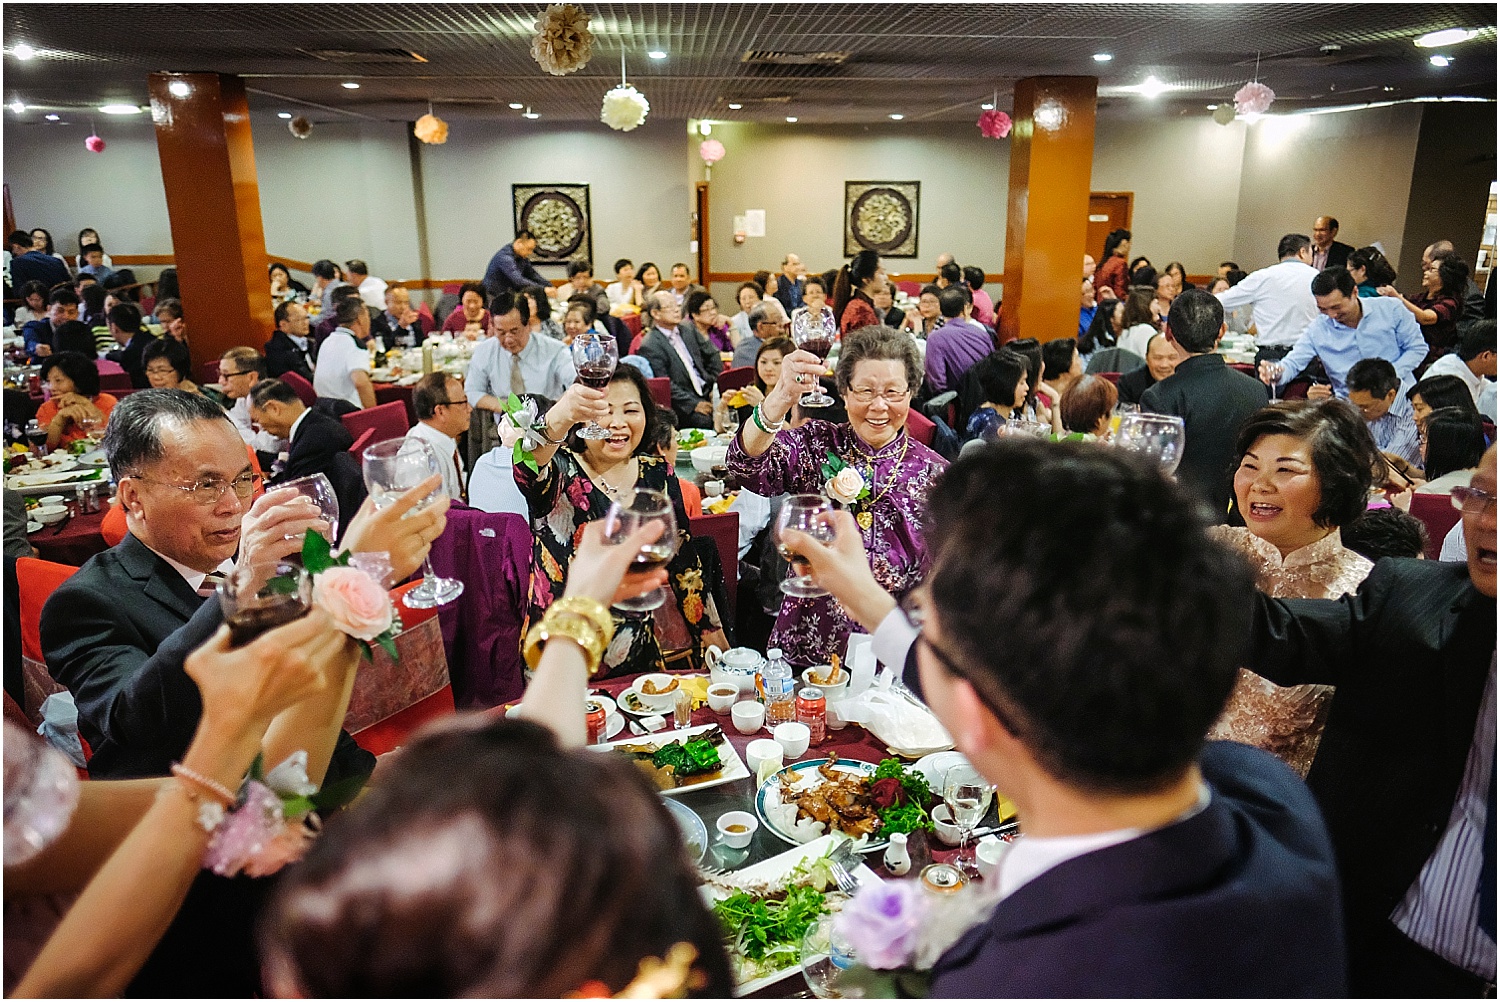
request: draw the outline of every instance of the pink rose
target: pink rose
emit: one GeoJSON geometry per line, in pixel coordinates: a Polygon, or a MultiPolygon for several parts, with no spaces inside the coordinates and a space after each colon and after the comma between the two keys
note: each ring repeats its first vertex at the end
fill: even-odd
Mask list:
{"type": "Polygon", "coordinates": [[[314,577],[313,602],[330,615],[339,630],[361,640],[370,641],[390,628],[392,619],[390,598],[381,585],[366,573],[353,567],[333,567],[314,577]]]}
{"type": "Polygon", "coordinates": [[[843,504],[850,504],[855,501],[866,486],[863,478],[855,468],[846,466],[836,474],[828,484],[828,494],[833,500],[843,504]]]}

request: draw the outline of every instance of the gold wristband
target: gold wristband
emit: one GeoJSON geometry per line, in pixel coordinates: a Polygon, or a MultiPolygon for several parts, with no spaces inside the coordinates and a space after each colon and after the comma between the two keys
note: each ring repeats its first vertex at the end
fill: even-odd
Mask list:
{"type": "Polygon", "coordinates": [[[543,649],[554,639],[564,639],[574,642],[583,654],[587,673],[591,677],[596,673],[602,659],[604,647],[600,642],[597,630],[587,621],[577,616],[569,615],[555,617],[548,615],[528,632],[523,652],[525,660],[530,668],[535,669],[541,660],[543,649]]]}
{"type": "Polygon", "coordinates": [[[548,610],[549,614],[555,610],[558,614],[569,613],[578,615],[593,623],[601,634],[603,643],[606,647],[614,634],[614,619],[608,608],[602,603],[592,598],[584,596],[564,596],[553,603],[548,610]]]}

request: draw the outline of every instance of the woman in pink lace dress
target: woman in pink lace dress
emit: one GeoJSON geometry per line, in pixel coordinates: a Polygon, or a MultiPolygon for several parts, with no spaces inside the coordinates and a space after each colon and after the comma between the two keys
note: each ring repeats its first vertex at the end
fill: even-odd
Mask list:
{"type": "MultiPolygon", "coordinates": [[[[1356,591],[1373,566],[1369,560],[1343,546],[1339,529],[1364,513],[1383,460],[1360,414],[1344,401],[1330,399],[1317,403],[1287,401],[1273,404],[1252,415],[1241,429],[1237,443],[1238,464],[1234,478],[1235,500],[1246,526],[1220,526],[1210,531],[1245,555],[1255,569],[1259,589],[1276,598],[1336,598],[1356,591]]],[[[1273,752],[1305,776],[1320,740],[1334,690],[1326,686],[1279,687],[1243,669],[1240,678],[1211,737],[1241,741],[1273,752]]]]}

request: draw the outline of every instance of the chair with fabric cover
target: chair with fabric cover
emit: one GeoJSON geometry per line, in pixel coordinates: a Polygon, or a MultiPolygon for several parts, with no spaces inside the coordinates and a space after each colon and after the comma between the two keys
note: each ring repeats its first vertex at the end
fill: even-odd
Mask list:
{"type": "Polygon", "coordinates": [[[670,409],[672,405],[671,388],[671,381],[669,377],[653,377],[646,380],[650,389],[653,399],[658,406],[665,409],[670,409]]]}
{"type": "Polygon", "coordinates": [[[282,374],[279,378],[285,383],[292,388],[302,402],[307,407],[312,407],[317,400],[317,395],[313,385],[297,373],[288,371],[282,374]]]}
{"type": "Polygon", "coordinates": [[[200,363],[197,370],[197,381],[199,385],[206,385],[217,384],[220,380],[220,361],[216,359],[200,363]]]}
{"type": "Polygon", "coordinates": [[[1144,358],[1133,352],[1119,347],[1099,348],[1090,356],[1086,374],[1095,375],[1107,372],[1125,373],[1145,365],[1144,358]]]}
{"type": "Polygon", "coordinates": [[[419,579],[392,590],[390,596],[402,620],[402,630],[395,639],[400,658],[394,661],[377,648],[372,662],[362,666],[356,678],[345,722],[346,728],[359,745],[376,756],[399,747],[412,732],[431,720],[454,713],[455,708],[438,618],[438,609],[413,609],[401,602],[402,596],[421,583],[419,579]]]}
{"type": "Polygon", "coordinates": [[[1428,537],[1425,553],[1428,560],[1435,560],[1439,558],[1445,537],[1462,516],[1461,512],[1453,507],[1452,500],[1448,494],[1429,494],[1413,493],[1409,514],[1423,522],[1427,529],[1428,537]]]}
{"type": "Polygon", "coordinates": [[[375,428],[366,428],[357,438],[347,451],[357,457],[360,457],[363,449],[370,444],[374,437],[375,433],[375,428]]]}
{"type": "Polygon", "coordinates": [[[642,319],[640,314],[627,314],[618,318],[629,331],[633,339],[642,333],[642,319]]]}
{"type": "Polygon", "coordinates": [[[718,376],[718,386],[721,394],[726,394],[754,383],[756,376],[755,366],[751,365],[727,369],[718,376]]]}
{"type": "Polygon", "coordinates": [[[430,333],[436,330],[440,325],[435,319],[429,306],[425,301],[418,304],[416,311],[421,319],[421,329],[426,333],[430,333]]]}
{"type": "Polygon", "coordinates": [[[525,688],[524,668],[520,650],[524,617],[528,604],[534,536],[527,518],[513,513],[488,513],[455,502],[448,511],[446,529],[431,547],[431,564],[435,574],[464,581],[466,590],[453,602],[439,610],[455,704],[462,709],[496,706],[520,698],[525,688]]]}
{"type": "Polygon", "coordinates": [[[913,408],[907,412],[907,428],[913,440],[931,448],[933,443],[936,426],[931,420],[913,408]]]}
{"type": "Polygon", "coordinates": [[[405,404],[400,401],[392,401],[374,407],[357,410],[342,417],[343,425],[357,439],[366,429],[374,429],[372,444],[405,436],[410,427],[405,404]]]}
{"type": "Polygon", "coordinates": [[[101,392],[113,395],[118,394],[123,390],[128,391],[132,389],[131,376],[127,373],[122,372],[118,373],[101,373],[99,377],[99,386],[101,392]]]}
{"type": "Polygon", "coordinates": [[[726,512],[719,514],[690,515],[688,528],[691,536],[711,539],[718,550],[724,573],[724,583],[730,605],[729,609],[721,611],[721,619],[733,623],[737,604],[738,580],[739,512],[726,512]]]}
{"type": "Polygon", "coordinates": [[[1107,380],[1117,386],[1122,374],[1118,372],[1100,372],[1093,374],[1099,377],[1107,380]]]}
{"type": "Polygon", "coordinates": [[[1251,363],[1229,362],[1229,367],[1250,376],[1258,378],[1257,369],[1255,365],[1251,363]]]}
{"type": "Polygon", "coordinates": [[[644,337],[644,332],[637,332],[631,341],[628,354],[635,355],[639,354],[639,350],[644,337]]]}
{"type": "Polygon", "coordinates": [[[897,289],[902,292],[913,298],[917,298],[920,294],[922,284],[916,281],[902,280],[895,283],[897,289]]]}
{"type": "Polygon", "coordinates": [[[44,606],[53,591],[77,571],[77,567],[32,557],[19,557],[15,566],[18,590],[24,683],[23,709],[28,717],[39,721],[40,704],[48,696],[65,688],[53,680],[46,666],[40,639],[40,617],[44,606]]]}

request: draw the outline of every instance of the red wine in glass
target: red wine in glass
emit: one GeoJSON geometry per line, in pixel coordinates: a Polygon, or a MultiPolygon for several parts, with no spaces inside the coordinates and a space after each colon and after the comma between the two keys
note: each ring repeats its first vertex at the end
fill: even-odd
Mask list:
{"type": "Polygon", "coordinates": [[[300,618],[308,614],[310,607],[292,596],[288,596],[288,601],[277,604],[241,609],[225,619],[230,631],[230,648],[239,648],[248,644],[265,632],[300,618]]]}
{"type": "MultiPolygon", "coordinates": [[[[799,349],[807,351],[824,361],[831,351],[836,334],[836,328],[833,324],[830,312],[815,318],[806,309],[795,311],[792,326],[792,339],[799,349]]],[[[801,398],[800,403],[803,408],[820,408],[832,406],[835,401],[824,392],[815,379],[813,389],[801,398]]]]}
{"type": "Polygon", "coordinates": [[[815,355],[821,360],[825,361],[832,348],[832,340],[826,337],[818,336],[812,336],[799,343],[798,347],[815,355]]]}
{"type": "Polygon", "coordinates": [[[589,364],[578,368],[578,382],[593,389],[602,390],[607,389],[613,375],[614,367],[602,364],[589,364]]]}
{"type": "MultiPolygon", "coordinates": [[[[584,385],[597,390],[606,390],[618,362],[619,354],[618,347],[614,337],[588,329],[576,336],[570,346],[578,381],[584,385]]],[[[578,431],[579,437],[586,440],[601,440],[609,437],[609,432],[596,422],[592,421],[578,431]]]]}
{"type": "Polygon", "coordinates": [[[676,547],[671,545],[659,543],[645,545],[633,559],[630,571],[639,573],[653,571],[666,565],[675,555],[676,547]]]}

